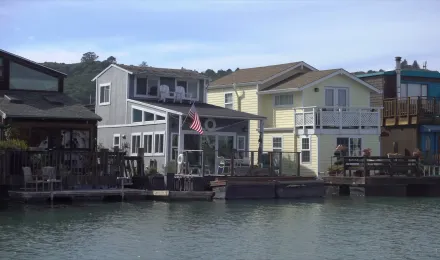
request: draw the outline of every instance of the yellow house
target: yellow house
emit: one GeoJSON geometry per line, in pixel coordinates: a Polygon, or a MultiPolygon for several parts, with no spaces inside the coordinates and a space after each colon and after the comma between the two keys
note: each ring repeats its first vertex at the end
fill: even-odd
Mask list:
{"type": "Polygon", "coordinates": [[[373,155],[380,155],[380,108],[370,107],[370,96],[371,92],[380,93],[378,89],[363,81],[343,69],[318,70],[304,62],[291,63],[245,69],[241,69],[231,74],[214,81],[208,86],[207,99],[208,103],[244,112],[261,115],[267,118],[263,124],[251,123],[249,130],[250,140],[249,146],[251,151],[257,151],[260,126],[264,129],[263,146],[263,151],[300,152],[301,175],[317,175],[321,172],[325,172],[331,164],[336,146],[340,144],[347,146],[346,156],[361,156],[363,149],[370,148],[373,155]]]}

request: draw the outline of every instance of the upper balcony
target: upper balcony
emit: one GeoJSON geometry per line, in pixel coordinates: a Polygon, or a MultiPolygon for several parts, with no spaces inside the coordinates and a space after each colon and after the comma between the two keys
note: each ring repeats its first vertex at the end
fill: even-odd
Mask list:
{"type": "Polygon", "coordinates": [[[411,125],[422,124],[431,124],[437,121],[440,121],[440,100],[433,97],[423,97],[417,96],[419,97],[392,98],[388,99],[384,99],[383,104],[384,104],[383,115],[383,125],[386,126],[411,125]]]}
{"type": "Polygon", "coordinates": [[[341,134],[380,134],[381,121],[380,118],[380,108],[374,107],[321,107],[316,106],[312,107],[300,107],[294,109],[294,124],[298,134],[341,134]]]}

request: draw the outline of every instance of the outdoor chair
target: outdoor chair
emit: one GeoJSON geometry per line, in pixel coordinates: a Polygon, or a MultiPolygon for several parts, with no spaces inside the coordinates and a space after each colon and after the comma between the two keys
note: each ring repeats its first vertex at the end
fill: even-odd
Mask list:
{"type": "MultiPolygon", "coordinates": [[[[40,183],[44,185],[44,181],[42,180],[38,180],[38,176],[32,174],[31,168],[29,167],[22,167],[24,178],[24,190],[27,191],[27,184],[34,184],[35,186],[35,191],[38,191],[38,184],[40,184],[40,183]]],[[[44,191],[44,187],[43,185],[43,189],[44,191]]]]}
{"type": "MultiPolygon", "coordinates": [[[[61,180],[56,178],[56,172],[55,167],[49,166],[45,166],[47,167],[43,167],[42,170],[43,181],[49,184],[49,185],[53,185],[53,183],[60,183],[60,189],[62,189],[61,180]]],[[[43,191],[44,189],[44,182],[43,184],[43,191]]]]}
{"type": "Polygon", "coordinates": [[[225,158],[223,156],[219,156],[218,158],[217,156],[218,162],[217,173],[219,174],[223,174],[225,173],[225,169],[226,169],[226,173],[229,173],[230,169],[230,165],[227,164],[225,158]]]}

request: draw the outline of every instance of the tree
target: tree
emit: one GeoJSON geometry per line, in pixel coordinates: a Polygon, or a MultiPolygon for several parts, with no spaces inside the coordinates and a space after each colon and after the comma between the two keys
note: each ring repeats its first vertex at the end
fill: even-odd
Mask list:
{"type": "Polygon", "coordinates": [[[141,67],[148,67],[148,66],[147,62],[143,61],[142,60],[141,64],[138,65],[141,67]]]}
{"type": "Polygon", "coordinates": [[[235,71],[241,70],[237,67],[235,71]]]}
{"type": "Polygon", "coordinates": [[[412,68],[415,69],[420,69],[420,67],[417,61],[415,59],[412,65],[412,68]]]}
{"type": "Polygon", "coordinates": [[[82,64],[83,63],[88,62],[93,62],[95,61],[100,57],[98,56],[93,52],[86,52],[88,53],[84,53],[81,59],[82,64]]]}
{"type": "Polygon", "coordinates": [[[401,68],[403,69],[408,68],[408,63],[406,59],[404,59],[401,63],[401,68]]]}
{"type": "Polygon", "coordinates": [[[116,58],[113,56],[111,56],[107,58],[106,61],[107,62],[112,64],[116,64],[117,62],[116,58]]]}
{"type": "Polygon", "coordinates": [[[380,69],[379,72],[386,72],[382,69],[380,69]]]}

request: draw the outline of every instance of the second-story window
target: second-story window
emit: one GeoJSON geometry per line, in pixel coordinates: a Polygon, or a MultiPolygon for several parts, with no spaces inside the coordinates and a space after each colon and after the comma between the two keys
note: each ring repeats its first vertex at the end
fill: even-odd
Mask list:
{"type": "Polygon", "coordinates": [[[102,105],[106,105],[110,104],[110,88],[111,84],[110,83],[106,83],[104,84],[100,84],[99,89],[99,104],[102,105]]]}
{"type": "Polygon", "coordinates": [[[293,94],[285,94],[283,95],[278,95],[274,96],[274,105],[278,107],[287,106],[292,106],[293,104],[293,94]]]}
{"type": "Polygon", "coordinates": [[[188,94],[186,95],[192,99],[198,99],[198,84],[197,80],[188,80],[186,81],[182,80],[178,80],[177,82],[177,86],[181,86],[184,87],[185,91],[188,94]]]}
{"type": "Polygon", "coordinates": [[[232,109],[233,109],[233,94],[231,93],[225,93],[224,97],[225,101],[224,99],[224,104],[225,108],[232,109]]]}
{"type": "Polygon", "coordinates": [[[135,90],[136,95],[142,96],[146,96],[147,94],[147,78],[137,78],[136,87],[136,92],[135,90]]]}
{"type": "Polygon", "coordinates": [[[156,97],[158,92],[157,92],[159,84],[159,80],[156,78],[137,78],[136,82],[135,93],[136,96],[149,96],[156,97]]]}
{"type": "Polygon", "coordinates": [[[25,90],[50,91],[58,91],[58,78],[49,75],[44,73],[24,66],[14,62],[10,62],[9,69],[10,67],[10,89],[25,90]]]}
{"type": "Polygon", "coordinates": [[[401,84],[400,88],[397,88],[397,96],[400,97],[418,97],[416,96],[426,97],[427,95],[427,85],[425,84],[408,84],[404,83],[406,84],[401,84]]]}

